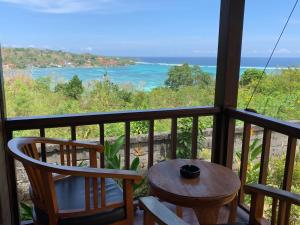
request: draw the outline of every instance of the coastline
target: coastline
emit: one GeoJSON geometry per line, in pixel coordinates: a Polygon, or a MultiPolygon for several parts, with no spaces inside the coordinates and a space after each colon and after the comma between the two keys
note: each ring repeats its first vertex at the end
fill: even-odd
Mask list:
{"type": "MultiPolygon", "coordinates": [[[[116,84],[125,86],[129,84],[144,91],[149,91],[155,88],[163,86],[164,82],[167,78],[167,73],[172,66],[180,65],[183,63],[174,63],[177,61],[185,62],[186,60],[190,65],[199,65],[202,70],[208,73],[213,77],[215,77],[216,69],[216,65],[210,62],[217,60],[214,58],[204,58],[143,58],[147,61],[137,61],[133,64],[112,66],[81,66],[47,67],[45,68],[33,67],[23,70],[19,69],[15,69],[8,71],[4,69],[4,76],[23,73],[29,75],[34,79],[41,77],[52,76],[63,82],[71,79],[73,75],[78,75],[79,77],[84,83],[95,80],[102,80],[105,73],[107,73],[110,80],[116,84]],[[190,60],[194,60],[194,64],[190,60]]],[[[262,70],[264,68],[262,62],[266,60],[265,58],[258,58],[260,59],[251,58],[247,66],[247,59],[241,65],[240,75],[247,69],[253,68],[262,70]],[[253,62],[257,66],[252,66],[253,62]]],[[[300,62],[300,59],[294,58],[292,60],[285,58],[282,62],[280,66],[274,66],[274,64],[267,68],[267,73],[275,73],[283,69],[296,68],[287,64],[289,61],[300,62]]]]}

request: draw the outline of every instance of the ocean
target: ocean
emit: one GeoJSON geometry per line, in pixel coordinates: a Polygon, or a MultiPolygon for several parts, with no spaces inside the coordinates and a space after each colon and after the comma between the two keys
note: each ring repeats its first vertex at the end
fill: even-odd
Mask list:
{"type": "MultiPolygon", "coordinates": [[[[208,57],[135,57],[134,59],[137,63],[133,65],[113,67],[108,68],[100,67],[87,68],[79,67],[48,68],[33,68],[31,71],[32,78],[36,78],[50,75],[55,77],[58,80],[67,81],[74,75],[78,75],[80,79],[86,82],[93,80],[102,80],[106,71],[109,79],[116,84],[124,84],[122,85],[130,84],[140,89],[147,90],[145,91],[164,85],[164,82],[167,78],[167,73],[171,66],[178,65],[184,63],[188,63],[192,65],[199,65],[203,71],[210,73],[214,77],[216,73],[216,58],[208,57]]],[[[270,63],[267,72],[275,73],[281,69],[289,67],[296,67],[300,65],[300,58],[273,58],[270,63]]],[[[240,74],[248,68],[252,68],[263,69],[267,61],[267,58],[242,58],[241,63],[240,74]]]]}

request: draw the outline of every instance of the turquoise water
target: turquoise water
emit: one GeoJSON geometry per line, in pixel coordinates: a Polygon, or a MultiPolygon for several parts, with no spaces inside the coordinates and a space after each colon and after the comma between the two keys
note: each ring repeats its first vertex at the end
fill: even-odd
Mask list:
{"type": "MultiPolygon", "coordinates": [[[[51,75],[56,77],[59,80],[68,80],[75,74],[79,76],[84,82],[92,80],[99,80],[103,79],[103,74],[107,71],[109,79],[113,82],[119,84],[132,84],[141,89],[150,90],[156,87],[162,86],[167,78],[167,73],[171,66],[176,65],[179,61],[184,62],[188,61],[186,57],[185,59],[173,58],[144,58],[136,60],[143,60],[143,62],[139,62],[134,65],[106,68],[102,67],[84,68],[45,68],[35,68],[31,70],[32,77],[34,78],[51,75]]],[[[201,62],[200,57],[199,60],[194,62],[189,62],[192,64],[196,64],[201,66],[202,70],[209,73],[214,77],[216,73],[216,66],[213,58],[202,58],[207,61],[201,62]],[[202,64],[206,62],[206,65],[202,64]]],[[[252,62],[248,62],[249,66],[245,65],[245,64],[241,66],[241,74],[246,68],[253,67],[262,69],[264,59],[263,61],[260,57],[260,61],[252,62]]],[[[282,64],[272,65],[273,67],[268,68],[268,72],[273,72],[287,66],[287,63],[280,63],[282,64]]]]}

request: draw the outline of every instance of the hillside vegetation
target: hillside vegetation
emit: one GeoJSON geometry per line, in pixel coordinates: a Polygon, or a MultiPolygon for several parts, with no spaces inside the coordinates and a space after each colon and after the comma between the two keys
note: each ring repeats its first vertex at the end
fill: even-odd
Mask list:
{"type": "Polygon", "coordinates": [[[126,58],[111,57],[107,57],[90,54],[86,53],[82,54],[77,54],[68,52],[51,50],[47,49],[25,48],[3,48],[2,51],[4,68],[15,69],[24,69],[30,67],[37,67],[41,68],[50,67],[82,67],[111,66],[119,66],[131,64],[134,64],[134,61],[126,58]]]}
{"type": "MultiPolygon", "coordinates": [[[[35,79],[25,75],[20,74],[5,77],[5,86],[7,102],[7,111],[9,117],[38,115],[46,115],[76,113],[91,112],[104,112],[122,110],[169,108],[188,106],[196,106],[213,105],[214,95],[215,80],[202,71],[199,67],[191,67],[184,65],[171,68],[164,86],[148,91],[137,89],[132,85],[118,85],[113,83],[105,75],[101,81],[93,81],[83,84],[81,80],[77,76],[65,83],[56,83],[52,76],[35,79]]],[[[294,120],[300,118],[300,69],[284,69],[280,73],[264,75],[260,85],[249,107],[255,109],[262,114],[285,120],[294,120]]],[[[245,108],[253,90],[257,82],[257,76],[249,77],[249,70],[242,75],[239,91],[238,108],[245,108]]],[[[123,133],[123,125],[121,124],[110,129],[106,129],[107,135],[119,135],[123,133]]],[[[169,121],[166,120],[156,124],[157,131],[169,131],[169,121]]],[[[141,122],[136,125],[137,133],[147,132],[147,125],[141,122]]],[[[87,137],[97,137],[98,128],[92,129],[88,128],[87,137]]],[[[204,118],[200,120],[208,127],[211,126],[211,121],[204,118]]],[[[251,73],[261,73],[261,71],[252,71],[251,73]]],[[[134,126],[131,132],[135,132],[134,126]]]]}

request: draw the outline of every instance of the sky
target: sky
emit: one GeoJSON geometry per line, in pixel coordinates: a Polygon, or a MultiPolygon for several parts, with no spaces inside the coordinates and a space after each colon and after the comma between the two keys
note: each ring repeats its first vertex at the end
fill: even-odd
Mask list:
{"type": "MultiPolygon", "coordinates": [[[[0,42],[2,46],[13,47],[28,47],[57,49],[75,52],[88,52],[102,55],[121,56],[156,56],[181,57],[216,56],[217,52],[220,0],[137,0],[0,0],[0,42]]],[[[295,1],[296,0],[246,0],[242,56],[252,57],[264,57],[269,55],[277,39],[295,1]]],[[[300,2],[275,53],[275,57],[300,57],[300,2]]]]}

